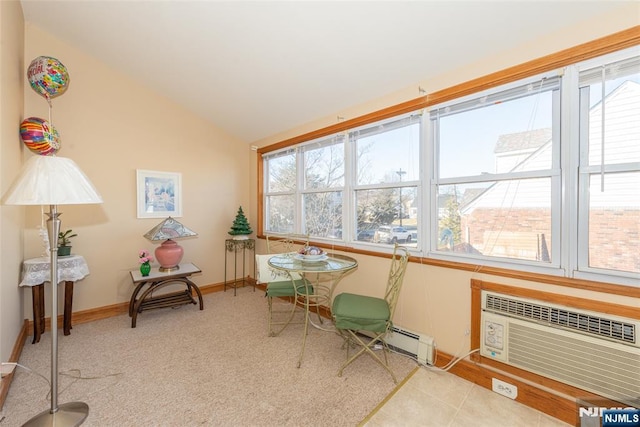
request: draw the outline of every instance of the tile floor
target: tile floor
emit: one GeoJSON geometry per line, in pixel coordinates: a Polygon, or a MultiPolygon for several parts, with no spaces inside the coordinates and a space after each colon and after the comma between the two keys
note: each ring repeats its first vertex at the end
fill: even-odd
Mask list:
{"type": "Polygon", "coordinates": [[[372,427],[408,426],[491,427],[565,427],[569,425],[545,414],[449,373],[433,371],[426,368],[419,368],[399,389],[361,423],[361,426],[372,427]]]}

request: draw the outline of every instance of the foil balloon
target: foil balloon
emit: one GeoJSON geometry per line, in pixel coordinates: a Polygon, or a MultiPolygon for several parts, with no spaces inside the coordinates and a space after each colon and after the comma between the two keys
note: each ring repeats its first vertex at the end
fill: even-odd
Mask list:
{"type": "Polygon", "coordinates": [[[29,150],[40,155],[51,155],[56,153],[60,147],[60,140],[58,132],[50,123],[43,119],[35,117],[31,117],[22,121],[20,128],[20,137],[29,150]]]}
{"type": "Polygon", "coordinates": [[[65,66],[59,61],[53,57],[40,56],[33,60],[29,66],[27,72],[27,76],[32,89],[47,99],[47,101],[61,95],[67,90],[69,82],[69,75],[65,66]]]}

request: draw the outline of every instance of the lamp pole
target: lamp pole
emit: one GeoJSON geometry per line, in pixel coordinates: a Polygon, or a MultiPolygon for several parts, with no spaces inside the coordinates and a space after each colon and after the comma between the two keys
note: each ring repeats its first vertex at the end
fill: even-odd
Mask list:
{"type": "Polygon", "coordinates": [[[71,159],[54,156],[33,156],[24,165],[19,175],[3,198],[3,203],[9,205],[49,205],[50,211],[48,215],[47,226],[50,252],[49,257],[49,280],[52,288],[51,297],[51,355],[50,408],[41,412],[26,422],[23,426],[35,427],[68,426],[80,426],[88,416],[89,406],[83,402],[72,402],[58,404],[58,283],[58,267],[57,244],[60,228],[58,205],[103,203],[102,199],[86,176],[71,159]]]}
{"type": "MultiPolygon", "coordinates": [[[[400,187],[399,190],[399,225],[402,226],[402,218],[403,214],[402,203],[402,187],[400,187]]],[[[399,170],[395,172],[398,174],[400,183],[402,182],[402,176],[407,173],[400,168],[399,169],[399,170]]]]}

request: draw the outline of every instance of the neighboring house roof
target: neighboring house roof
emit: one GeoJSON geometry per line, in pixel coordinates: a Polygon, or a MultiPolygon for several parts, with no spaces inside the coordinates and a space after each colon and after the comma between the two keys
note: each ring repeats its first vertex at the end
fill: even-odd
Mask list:
{"type": "MultiPolygon", "coordinates": [[[[626,81],[608,95],[605,100],[609,126],[605,156],[607,162],[636,161],[628,155],[638,151],[632,146],[640,141],[640,121],[615,120],[614,114],[622,112],[627,116],[635,114],[640,118],[640,84],[630,81],[626,81]],[[624,132],[616,132],[615,127],[624,126],[624,132]]],[[[528,180],[498,182],[484,189],[472,189],[473,193],[463,195],[460,209],[463,214],[469,214],[475,208],[547,207],[551,204],[548,179],[526,179],[528,180]]],[[[496,166],[501,172],[545,169],[549,168],[552,152],[551,129],[539,129],[531,131],[504,135],[499,138],[494,151],[497,157],[508,158],[513,155],[519,161],[514,165],[507,166],[511,163],[496,161],[496,166]]],[[[591,207],[622,207],[640,208],[640,198],[629,198],[629,186],[638,185],[625,174],[610,174],[604,182],[608,184],[606,192],[591,195],[591,207]]],[[[593,106],[590,112],[590,151],[589,164],[598,164],[601,152],[599,119],[602,101],[593,106]]]]}
{"type": "Polygon", "coordinates": [[[551,139],[551,128],[543,128],[543,129],[507,134],[499,136],[498,140],[494,149],[494,153],[498,154],[507,152],[510,153],[516,151],[527,150],[527,151],[536,149],[551,139]]]}

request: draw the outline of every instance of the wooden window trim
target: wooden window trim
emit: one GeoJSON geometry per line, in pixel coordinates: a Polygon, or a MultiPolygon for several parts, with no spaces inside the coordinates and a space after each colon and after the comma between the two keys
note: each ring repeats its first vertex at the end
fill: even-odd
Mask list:
{"type": "Polygon", "coordinates": [[[508,68],[438,91],[355,118],[348,120],[263,147],[257,150],[258,154],[263,154],[290,146],[364,125],[438,104],[529,77],[627,48],[640,44],[640,25],[604,37],[508,68]]]}
{"type": "MultiPolygon", "coordinates": [[[[263,162],[261,158],[263,154],[336,133],[344,131],[462,97],[488,89],[621,50],[640,45],[640,25],[616,33],[496,72],[414,99],[345,121],[272,144],[258,149],[257,174],[258,237],[262,237],[264,233],[263,215],[264,209],[263,197],[264,173],[263,162]]],[[[519,271],[502,268],[484,266],[426,258],[412,257],[411,261],[427,265],[470,271],[480,271],[485,274],[514,278],[619,295],[640,298],[640,288],[592,281],[519,271]]],[[[386,256],[378,252],[355,250],[354,248],[333,246],[332,249],[375,256],[386,256]]]]}

